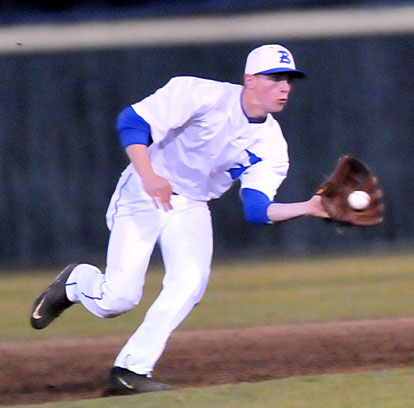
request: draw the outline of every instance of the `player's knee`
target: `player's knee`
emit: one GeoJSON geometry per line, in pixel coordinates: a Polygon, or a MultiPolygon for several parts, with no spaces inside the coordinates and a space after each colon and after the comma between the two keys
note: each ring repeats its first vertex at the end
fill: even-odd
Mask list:
{"type": "Polygon", "coordinates": [[[195,304],[199,302],[203,296],[207,286],[208,280],[209,271],[205,271],[201,269],[197,268],[192,268],[178,284],[180,289],[178,290],[181,294],[189,299],[192,299],[195,304]]]}
{"type": "Polygon", "coordinates": [[[139,302],[140,297],[130,297],[122,295],[117,296],[112,295],[105,298],[101,303],[102,317],[107,318],[112,318],[127,312],[131,310],[136,307],[139,302]]]}

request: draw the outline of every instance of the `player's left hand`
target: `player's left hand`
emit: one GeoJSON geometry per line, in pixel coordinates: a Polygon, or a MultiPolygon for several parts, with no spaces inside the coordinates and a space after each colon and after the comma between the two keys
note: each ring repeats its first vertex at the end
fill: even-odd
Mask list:
{"type": "Polygon", "coordinates": [[[378,179],[363,162],[353,157],[346,155],[342,155],[338,161],[337,166],[330,176],[325,180],[317,194],[321,195],[321,202],[325,210],[333,221],[342,224],[354,225],[366,227],[378,225],[383,222],[383,218],[384,206],[382,198],[383,194],[381,189],[378,184],[378,179]],[[367,195],[368,199],[368,203],[364,207],[358,208],[354,208],[349,202],[349,195],[354,192],[361,192],[367,195]]]}

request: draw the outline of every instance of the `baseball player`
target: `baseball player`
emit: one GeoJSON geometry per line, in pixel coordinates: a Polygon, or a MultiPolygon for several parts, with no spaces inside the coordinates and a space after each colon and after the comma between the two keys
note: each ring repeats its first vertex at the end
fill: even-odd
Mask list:
{"type": "Polygon", "coordinates": [[[260,224],[276,223],[305,215],[328,217],[321,204],[321,197],[316,195],[304,202],[280,204],[273,201],[278,188],[286,177],[289,164],[287,145],[279,125],[270,113],[281,112],[288,100],[293,80],[307,76],[296,68],[292,53],[282,45],[270,44],[254,49],[247,57],[243,86],[192,77],[175,77],[152,95],[126,108],[119,116],[117,128],[121,144],[131,161],[123,172],[110,202],[106,217],[110,235],[105,273],[90,264],[74,264],[67,266],[35,302],[31,314],[31,325],[36,329],[43,329],[72,304],[80,303],[97,317],[111,318],[133,309],[140,301],[146,272],[155,244],[159,241],[165,268],[162,291],[147,312],[144,320],[119,353],[109,375],[112,393],[136,393],[171,389],[168,385],[152,380],[151,376],[154,366],[164,350],[170,335],[203,297],[209,277],[213,248],[211,219],[207,201],[221,196],[236,180],[240,180],[240,193],[247,221],[260,224]]]}

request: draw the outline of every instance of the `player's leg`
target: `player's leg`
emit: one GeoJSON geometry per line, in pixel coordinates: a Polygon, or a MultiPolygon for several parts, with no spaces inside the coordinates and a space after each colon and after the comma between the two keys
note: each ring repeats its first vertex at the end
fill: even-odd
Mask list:
{"type": "Polygon", "coordinates": [[[212,254],[212,232],[210,212],[206,203],[192,201],[180,196],[174,196],[172,201],[173,209],[166,214],[166,222],[161,233],[160,241],[166,272],[163,282],[163,288],[160,294],[148,311],[143,322],[121,351],[116,360],[114,365],[126,368],[136,373],[150,375],[156,362],[164,350],[167,341],[172,331],[181,323],[203,296],[209,277],[212,254]]]}
{"type": "Polygon", "coordinates": [[[107,318],[114,317],[135,307],[140,301],[146,273],[151,254],[157,239],[158,233],[156,214],[137,215],[117,218],[111,232],[107,253],[107,264],[104,276],[99,269],[91,265],[81,264],[74,269],[67,282],[66,287],[67,297],[73,302],[80,303],[91,312],[97,316],[107,318]]]}
{"type": "Polygon", "coordinates": [[[141,297],[144,277],[152,250],[158,237],[162,219],[162,211],[157,211],[154,206],[152,200],[143,190],[131,172],[125,172],[118,184],[109,206],[107,215],[108,225],[111,231],[107,255],[107,266],[105,276],[95,266],[86,264],[72,265],[59,274],[54,283],[43,292],[36,301],[33,307],[31,317],[31,323],[34,328],[40,329],[45,327],[65,309],[74,303],[81,303],[94,314],[100,317],[112,317],[131,309],[138,303],[141,297]]]}
{"type": "Polygon", "coordinates": [[[44,329],[66,309],[75,303],[82,303],[84,307],[96,316],[106,318],[114,317],[131,309],[137,305],[141,298],[145,275],[153,248],[156,242],[159,231],[156,227],[158,223],[156,217],[149,218],[149,213],[141,217],[135,216],[124,216],[117,219],[113,226],[109,241],[107,257],[107,264],[105,276],[97,267],[88,264],[70,265],[61,272],[54,281],[35,301],[32,309],[30,321],[33,328],[38,329],[44,329]],[[152,219],[151,224],[147,221],[152,219]],[[142,222],[138,221],[142,217],[142,222]]]}

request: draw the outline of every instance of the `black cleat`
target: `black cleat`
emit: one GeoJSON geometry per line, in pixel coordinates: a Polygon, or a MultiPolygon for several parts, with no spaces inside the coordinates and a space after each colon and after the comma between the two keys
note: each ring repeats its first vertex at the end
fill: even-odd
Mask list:
{"type": "Polygon", "coordinates": [[[72,271],[78,264],[70,264],[59,273],[53,283],[38,297],[34,303],[30,317],[30,321],[32,328],[40,330],[46,327],[66,309],[75,304],[69,300],[66,295],[65,285],[69,276],[72,271]]]}
{"type": "Polygon", "coordinates": [[[127,369],[116,366],[112,368],[110,375],[110,388],[108,391],[108,395],[121,395],[142,393],[160,391],[171,390],[172,386],[154,381],[151,378],[144,375],[137,374],[127,369]]]}

